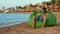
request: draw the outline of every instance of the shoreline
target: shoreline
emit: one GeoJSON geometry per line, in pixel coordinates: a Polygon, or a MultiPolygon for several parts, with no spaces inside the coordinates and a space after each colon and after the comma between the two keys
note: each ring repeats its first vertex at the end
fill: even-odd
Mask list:
{"type": "MultiPolygon", "coordinates": [[[[35,12],[12,12],[10,13],[1,13],[4,14],[33,14],[35,12]]],[[[54,11],[53,13],[55,13],[54,11]]],[[[56,13],[58,13],[57,11],[56,13]]],[[[59,12],[60,12],[60,11],[59,10],[59,12]]]]}
{"type": "Polygon", "coordinates": [[[15,25],[7,27],[0,28],[0,34],[44,34],[42,33],[46,34],[60,34],[60,25],[58,25],[50,27],[45,27],[44,29],[40,28],[31,28],[28,24],[28,22],[26,22],[24,23],[15,25]],[[43,31],[44,32],[42,32],[42,31],[43,31]]]}
{"type": "MultiPolygon", "coordinates": [[[[10,13],[11,12],[7,13],[8,15],[9,13],[12,14],[33,14],[33,12],[12,12],[10,13]]],[[[6,13],[2,13],[5,14],[6,14],[6,13]]]]}
{"type": "Polygon", "coordinates": [[[0,26],[0,28],[4,28],[16,25],[21,24],[27,22],[27,21],[23,22],[20,22],[11,24],[0,26]]]}

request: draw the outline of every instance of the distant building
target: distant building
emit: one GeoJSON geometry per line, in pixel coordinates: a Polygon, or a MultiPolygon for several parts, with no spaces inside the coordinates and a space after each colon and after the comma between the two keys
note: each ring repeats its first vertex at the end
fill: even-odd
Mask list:
{"type": "Polygon", "coordinates": [[[5,12],[4,10],[4,13],[8,13],[9,11],[10,10],[6,10],[5,12]]]}

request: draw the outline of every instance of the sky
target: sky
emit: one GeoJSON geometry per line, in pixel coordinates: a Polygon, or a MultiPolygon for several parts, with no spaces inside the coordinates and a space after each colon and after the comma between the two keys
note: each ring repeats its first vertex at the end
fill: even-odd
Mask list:
{"type": "Polygon", "coordinates": [[[21,6],[27,5],[31,3],[33,4],[40,3],[44,1],[51,1],[49,0],[0,0],[0,9],[2,9],[2,7],[9,8],[10,7],[21,6]]]}

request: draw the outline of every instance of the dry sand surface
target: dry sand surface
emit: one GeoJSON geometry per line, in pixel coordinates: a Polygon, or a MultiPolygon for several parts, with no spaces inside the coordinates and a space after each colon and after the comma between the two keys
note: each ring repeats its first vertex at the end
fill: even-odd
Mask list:
{"type": "Polygon", "coordinates": [[[11,26],[2,28],[0,28],[0,34],[60,34],[60,15],[59,17],[60,13],[60,12],[54,12],[55,16],[56,14],[57,20],[57,25],[52,27],[45,27],[44,29],[40,28],[33,28],[29,27],[28,22],[26,22],[24,23],[11,26]]]}
{"type": "Polygon", "coordinates": [[[0,30],[0,34],[60,34],[60,26],[49,27],[43,28],[45,29],[39,28],[33,28],[29,27],[27,23],[25,23],[17,25],[4,28],[1,28],[0,30]]]}

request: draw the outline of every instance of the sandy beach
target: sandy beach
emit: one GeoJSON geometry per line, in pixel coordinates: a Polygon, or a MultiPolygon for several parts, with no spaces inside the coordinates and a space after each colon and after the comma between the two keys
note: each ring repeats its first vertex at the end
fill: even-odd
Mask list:
{"type": "Polygon", "coordinates": [[[16,25],[4,28],[1,28],[0,30],[0,34],[60,34],[60,26],[47,27],[43,29],[41,28],[33,28],[29,27],[27,23],[23,23],[23,24],[16,25]]]}
{"type": "MultiPolygon", "coordinates": [[[[0,0],[1,2],[0,2],[0,14],[1,16],[0,17],[1,20],[0,20],[0,26],[4,26],[4,27],[0,27],[0,34],[60,34],[60,0],[49,0],[48,2],[47,0],[39,0],[37,1],[37,0],[28,0],[26,1],[26,0],[11,0],[9,1],[9,0],[0,0]],[[29,24],[28,24],[29,22],[28,22],[28,19],[29,17],[26,17],[26,14],[28,16],[29,13],[29,16],[30,16],[30,14],[32,14],[35,13],[36,11],[38,11],[38,10],[42,10],[44,14],[46,12],[46,9],[47,11],[50,11],[55,14],[57,20],[57,24],[55,26],[45,27],[44,28],[33,28],[29,26],[29,24]],[[9,26],[9,24],[14,24],[9,26]],[[20,19],[23,19],[20,21],[20,19]],[[15,24],[15,23],[18,23],[18,24],[15,24]],[[18,14],[17,16],[16,14],[18,14]],[[6,25],[8,25],[7,27],[6,25]],[[13,19],[12,19],[13,16],[13,19]],[[7,18],[7,19],[4,19],[7,18]],[[25,5],[23,6],[23,5],[25,5]],[[5,16],[7,16],[5,17],[5,16]],[[12,16],[10,17],[10,16],[12,16]],[[14,17],[16,17],[14,18],[14,17]],[[23,17],[21,18],[21,17],[23,17]],[[11,14],[10,14],[11,13],[11,14]],[[9,14],[9,15],[8,15],[9,14]],[[23,14],[23,15],[22,15],[23,14]],[[26,17],[26,18],[25,18],[26,17]],[[15,19],[16,18],[16,19],[15,19]],[[24,22],[23,22],[24,21],[24,22]],[[27,22],[26,21],[27,21],[27,22]],[[18,22],[19,22],[19,23],[18,22]]],[[[54,21],[55,18],[50,19],[51,17],[49,17],[47,18],[47,21],[51,22],[49,20],[53,20],[52,22],[54,21]],[[49,20],[48,19],[49,18],[49,20]]],[[[43,19],[41,18],[42,20],[39,21],[42,21],[43,19]]],[[[52,15],[52,17],[55,17],[52,15]]],[[[36,19],[39,20],[39,19],[36,19]]],[[[37,13],[38,13],[38,12],[37,13]]],[[[44,17],[45,17],[45,16],[44,17]]],[[[51,24],[51,23],[50,24],[51,24]]],[[[53,24],[53,23],[52,23],[53,24]]],[[[39,25],[39,24],[38,24],[39,25]]],[[[49,25],[49,24],[48,25],[49,25]]]]}
{"type": "Polygon", "coordinates": [[[60,12],[54,12],[55,16],[56,14],[57,20],[57,25],[52,27],[45,27],[44,29],[40,28],[33,28],[29,27],[28,22],[24,22],[24,23],[11,26],[7,27],[0,28],[0,34],[60,34],[60,15],[59,17],[60,13],[60,12]]]}

